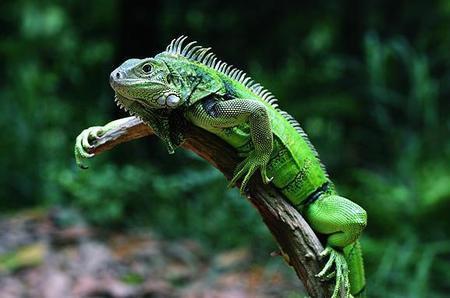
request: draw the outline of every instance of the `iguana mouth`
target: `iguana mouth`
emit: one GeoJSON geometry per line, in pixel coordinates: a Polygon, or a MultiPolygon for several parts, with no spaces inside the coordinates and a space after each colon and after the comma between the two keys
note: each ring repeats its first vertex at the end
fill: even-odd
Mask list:
{"type": "MultiPolygon", "coordinates": [[[[131,99],[127,98],[116,92],[114,99],[115,102],[118,107],[128,113],[132,116],[139,118],[143,122],[147,123],[144,116],[147,111],[152,109],[140,102],[143,99],[131,99]],[[141,115],[136,111],[140,109],[143,114],[144,115],[141,115]]],[[[168,109],[159,109],[159,114],[164,115],[170,114],[170,110],[168,109]]]]}
{"type": "Polygon", "coordinates": [[[116,91],[115,95],[114,100],[119,107],[127,112],[132,113],[136,113],[133,108],[138,106],[143,109],[147,108],[146,100],[141,98],[130,98],[122,95],[118,92],[116,91]]]}

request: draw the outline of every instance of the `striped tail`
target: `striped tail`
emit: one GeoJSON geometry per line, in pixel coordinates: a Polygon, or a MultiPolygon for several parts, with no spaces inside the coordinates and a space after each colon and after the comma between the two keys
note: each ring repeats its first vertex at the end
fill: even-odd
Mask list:
{"type": "Polygon", "coordinates": [[[349,273],[349,277],[351,288],[351,294],[355,297],[361,298],[366,297],[366,293],[365,289],[366,285],[363,260],[361,246],[358,240],[350,245],[344,248],[344,254],[350,271],[349,273]]]}

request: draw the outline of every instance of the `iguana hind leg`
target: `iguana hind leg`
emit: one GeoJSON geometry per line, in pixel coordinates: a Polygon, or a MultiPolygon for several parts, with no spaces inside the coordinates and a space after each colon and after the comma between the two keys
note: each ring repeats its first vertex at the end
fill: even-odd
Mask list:
{"type": "Polygon", "coordinates": [[[234,185],[239,179],[243,177],[240,190],[244,192],[247,184],[253,174],[260,169],[262,179],[264,183],[268,183],[272,180],[267,176],[266,167],[273,149],[273,138],[272,131],[267,109],[263,103],[255,100],[245,99],[219,100],[209,97],[198,103],[189,109],[186,116],[196,125],[217,134],[218,130],[233,127],[243,123],[248,123],[250,130],[250,135],[254,149],[237,167],[233,177],[230,182],[230,185],[234,185]]]}
{"type": "MultiPolygon", "coordinates": [[[[305,210],[305,215],[306,219],[315,232],[328,235],[326,247],[321,256],[329,256],[328,261],[322,271],[318,273],[317,277],[330,277],[334,275],[336,280],[335,290],[332,297],[338,297],[339,292],[342,287],[346,288],[347,297],[349,297],[349,292],[356,293],[364,286],[364,277],[349,276],[349,272],[353,270],[352,274],[364,274],[363,272],[359,272],[354,261],[349,262],[347,258],[348,253],[344,253],[344,248],[348,251],[347,247],[352,247],[359,237],[367,222],[367,216],[365,210],[355,203],[345,198],[336,195],[324,194],[319,199],[308,206],[305,210]],[[361,280],[363,284],[355,284],[354,280],[361,280]]],[[[359,256],[360,260],[357,262],[362,263],[361,256],[359,256]]]]}

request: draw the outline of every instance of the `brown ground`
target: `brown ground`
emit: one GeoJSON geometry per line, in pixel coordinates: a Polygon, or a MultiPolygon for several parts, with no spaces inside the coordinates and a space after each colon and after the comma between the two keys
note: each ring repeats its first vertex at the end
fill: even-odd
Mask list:
{"type": "Polygon", "coordinates": [[[302,287],[290,269],[277,257],[269,259],[266,265],[254,265],[249,250],[244,248],[209,255],[198,242],[190,240],[167,241],[163,240],[151,233],[133,233],[109,234],[94,231],[79,219],[69,225],[57,210],[48,213],[40,211],[28,212],[0,219],[0,298],[25,297],[59,298],[64,297],[239,297],[302,297],[302,287]]]}

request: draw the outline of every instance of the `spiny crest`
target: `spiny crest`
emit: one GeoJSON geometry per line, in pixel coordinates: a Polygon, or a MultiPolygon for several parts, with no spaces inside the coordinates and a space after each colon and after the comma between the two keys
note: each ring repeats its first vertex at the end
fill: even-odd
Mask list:
{"type": "Polygon", "coordinates": [[[195,41],[190,42],[185,45],[183,45],[187,38],[187,36],[181,36],[171,41],[172,42],[166,47],[166,52],[171,54],[180,55],[186,58],[203,64],[217,71],[226,75],[232,79],[238,81],[253,92],[263,100],[269,103],[273,107],[278,110],[277,100],[273,94],[258,83],[254,82],[245,72],[236,68],[232,65],[230,65],[218,59],[214,53],[210,52],[211,48],[207,48],[197,45],[195,41]]]}
{"type": "MultiPolygon", "coordinates": [[[[296,120],[288,113],[278,108],[277,100],[273,94],[258,83],[254,82],[246,73],[222,61],[217,59],[216,55],[209,50],[212,48],[207,48],[197,45],[195,41],[190,42],[183,47],[183,43],[187,40],[187,36],[180,36],[179,38],[172,40],[168,47],[167,47],[165,52],[176,55],[180,55],[186,58],[203,64],[216,70],[241,83],[262,99],[267,102],[279,112],[296,130],[304,139],[317,159],[318,158],[318,154],[316,150],[309,140],[307,135],[296,120]]],[[[320,164],[324,171],[326,173],[324,166],[320,164]]]]}

